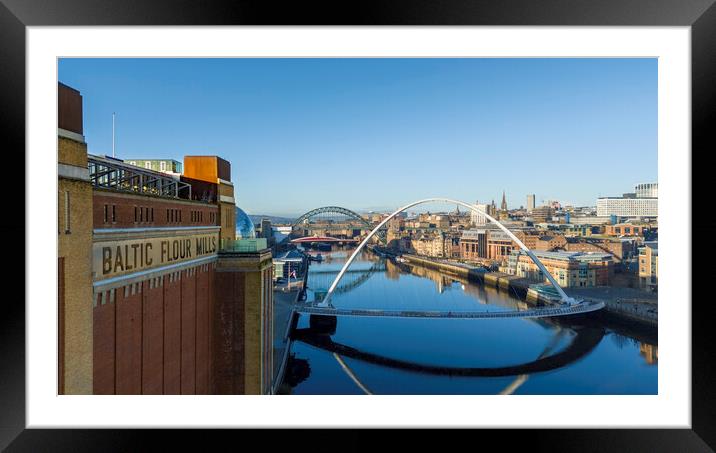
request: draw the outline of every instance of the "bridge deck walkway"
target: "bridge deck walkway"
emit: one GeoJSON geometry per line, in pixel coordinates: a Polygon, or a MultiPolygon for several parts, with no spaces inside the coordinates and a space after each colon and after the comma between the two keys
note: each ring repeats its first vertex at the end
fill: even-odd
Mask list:
{"type": "Polygon", "coordinates": [[[604,308],[604,302],[585,301],[571,306],[564,306],[523,310],[493,311],[419,311],[397,310],[363,309],[343,309],[331,307],[303,306],[296,306],[297,313],[331,316],[374,317],[441,319],[477,319],[500,318],[531,318],[565,316],[592,312],[604,308]]]}

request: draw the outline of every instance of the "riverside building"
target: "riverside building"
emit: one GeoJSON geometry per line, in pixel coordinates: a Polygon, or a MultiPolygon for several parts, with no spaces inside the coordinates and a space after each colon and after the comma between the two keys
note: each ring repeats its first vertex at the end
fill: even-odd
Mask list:
{"type": "Polygon", "coordinates": [[[655,291],[658,287],[658,242],[648,242],[643,245],[645,246],[640,247],[638,256],[639,262],[639,280],[641,288],[651,291],[655,291]]]}
{"type": "MultiPolygon", "coordinates": [[[[581,287],[608,286],[614,273],[612,255],[607,253],[592,253],[541,251],[532,251],[555,279],[561,287],[581,287]]],[[[509,257],[507,268],[508,273],[532,280],[541,283],[545,281],[544,275],[527,254],[519,250],[514,250],[509,257]]]]}
{"type": "Polygon", "coordinates": [[[272,320],[271,254],[266,248],[236,251],[236,209],[228,162],[216,156],[185,156],[182,175],[173,175],[123,162],[119,159],[89,154],[83,134],[82,97],[78,91],[60,83],[58,89],[58,389],[59,394],[218,394],[271,393],[273,366],[271,342],[272,320]]]}

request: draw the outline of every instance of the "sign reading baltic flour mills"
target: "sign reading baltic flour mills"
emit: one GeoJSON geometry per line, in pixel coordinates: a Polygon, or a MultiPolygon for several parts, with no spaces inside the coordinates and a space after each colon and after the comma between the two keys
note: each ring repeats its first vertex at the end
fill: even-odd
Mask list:
{"type": "Polygon", "coordinates": [[[147,237],[146,232],[140,237],[131,238],[131,234],[105,235],[101,238],[97,238],[93,244],[93,279],[96,281],[179,263],[216,254],[219,244],[219,231],[198,232],[194,229],[186,232],[165,232],[155,237],[147,237]]]}

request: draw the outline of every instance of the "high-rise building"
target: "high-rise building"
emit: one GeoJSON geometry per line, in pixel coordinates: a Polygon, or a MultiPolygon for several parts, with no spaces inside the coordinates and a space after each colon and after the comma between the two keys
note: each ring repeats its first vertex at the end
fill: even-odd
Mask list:
{"type": "Polygon", "coordinates": [[[527,197],[527,212],[530,213],[535,207],[535,195],[533,194],[528,194],[527,197]]]}
{"type": "Polygon", "coordinates": [[[635,189],[636,197],[639,198],[658,198],[658,183],[644,183],[636,185],[635,189]]]}
{"type": "MultiPolygon", "coordinates": [[[[484,214],[473,211],[471,211],[471,221],[473,225],[478,226],[483,226],[489,223],[487,219],[484,214]]],[[[475,203],[475,207],[485,213],[491,215],[489,205],[485,204],[475,203]]]]}

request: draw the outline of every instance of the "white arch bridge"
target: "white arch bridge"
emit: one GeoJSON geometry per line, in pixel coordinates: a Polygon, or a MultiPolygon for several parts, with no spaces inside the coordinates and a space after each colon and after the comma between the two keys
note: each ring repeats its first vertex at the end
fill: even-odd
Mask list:
{"type": "Polygon", "coordinates": [[[604,307],[604,303],[574,299],[566,294],[540,260],[511,231],[490,215],[473,205],[460,201],[447,198],[429,198],[410,203],[400,208],[381,221],[364,239],[353,252],[334,280],[322,302],[314,306],[298,306],[296,312],[315,315],[338,316],[395,317],[412,318],[471,319],[488,318],[521,318],[552,317],[587,313],[599,310],[604,307]],[[560,301],[553,307],[523,310],[493,311],[458,311],[454,312],[389,310],[343,309],[334,307],[330,301],[340,281],[353,261],[376,233],[393,218],[405,210],[417,205],[437,202],[442,202],[459,205],[482,215],[504,232],[526,253],[552,285],[560,296],[560,301]]]}

